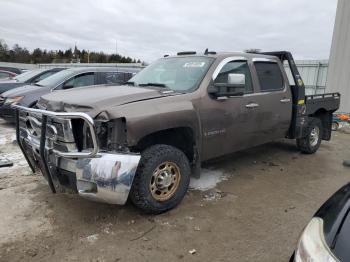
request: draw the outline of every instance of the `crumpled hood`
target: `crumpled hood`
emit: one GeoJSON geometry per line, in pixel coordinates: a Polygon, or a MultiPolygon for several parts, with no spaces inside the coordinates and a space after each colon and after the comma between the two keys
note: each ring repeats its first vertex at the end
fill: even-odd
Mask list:
{"type": "Polygon", "coordinates": [[[5,97],[23,96],[27,95],[28,93],[32,93],[33,91],[38,92],[39,92],[42,90],[48,90],[48,87],[43,87],[32,85],[24,85],[26,86],[17,87],[3,93],[2,96],[5,97]]]}
{"type": "Polygon", "coordinates": [[[47,110],[53,111],[74,112],[87,112],[92,118],[104,111],[108,111],[109,108],[121,105],[139,101],[157,98],[177,94],[175,93],[162,93],[161,91],[148,88],[136,87],[126,85],[122,86],[101,85],[99,86],[94,86],[78,88],[67,90],[54,92],[43,96],[38,102],[38,106],[47,110]]]}

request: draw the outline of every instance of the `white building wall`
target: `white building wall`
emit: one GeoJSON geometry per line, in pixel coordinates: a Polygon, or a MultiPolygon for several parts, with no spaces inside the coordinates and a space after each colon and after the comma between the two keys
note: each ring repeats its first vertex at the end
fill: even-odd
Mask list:
{"type": "Polygon", "coordinates": [[[350,0],[339,0],[337,10],[334,30],[332,44],[331,53],[329,63],[329,67],[327,85],[327,92],[341,92],[341,106],[339,110],[341,112],[350,112],[350,0]]]}

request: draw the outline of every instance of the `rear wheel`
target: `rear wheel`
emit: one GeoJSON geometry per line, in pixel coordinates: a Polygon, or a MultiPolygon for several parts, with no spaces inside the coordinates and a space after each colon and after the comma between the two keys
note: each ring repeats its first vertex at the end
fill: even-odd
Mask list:
{"type": "Polygon", "coordinates": [[[298,139],[297,140],[297,146],[300,151],[307,154],[311,154],[316,152],[320,146],[322,138],[323,132],[322,124],[320,119],[318,118],[310,118],[309,123],[307,129],[307,133],[305,137],[298,139]]]}
{"type": "Polygon", "coordinates": [[[133,204],[145,212],[155,214],[161,213],[173,208],[181,202],[187,191],[190,179],[190,164],[185,154],[177,148],[166,145],[154,145],[147,149],[142,153],[140,163],[138,167],[130,194],[130,198],[133,204]]]}

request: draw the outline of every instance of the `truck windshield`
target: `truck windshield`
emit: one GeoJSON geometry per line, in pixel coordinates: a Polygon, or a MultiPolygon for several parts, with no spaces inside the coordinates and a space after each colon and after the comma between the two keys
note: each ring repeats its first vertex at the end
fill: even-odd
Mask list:
{"type": "Polygon", "coordinates": [[[190,57],[173,57],[160,59],[150,65],[129,80],[129,82],[139,86],[146,86],[167,87],[175,91],[187,91],[196,89],[198,85],[206,73],[214,59],[209,57],[190,57]]]}

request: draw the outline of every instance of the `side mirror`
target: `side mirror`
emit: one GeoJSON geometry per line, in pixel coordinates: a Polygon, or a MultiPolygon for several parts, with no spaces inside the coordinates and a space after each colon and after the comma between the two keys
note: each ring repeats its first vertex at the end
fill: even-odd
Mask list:
{"type": "Polygon", "coordinates": [[[243,74],[238,74],[230,73],[232,74],[228,74],[228,85],[237,86],[245,86],[245,75],[243,74]]]}
{"type": "Polygon", "coordinates": [[[208,88],[208,92],[212,97],[217,98],[224,97],[237,96],[241,96],[244,94],[245,88],[245,75],[243,74],[228,74],[228,76],[227,83],[215,83],[211,86],[208,88]]]}

